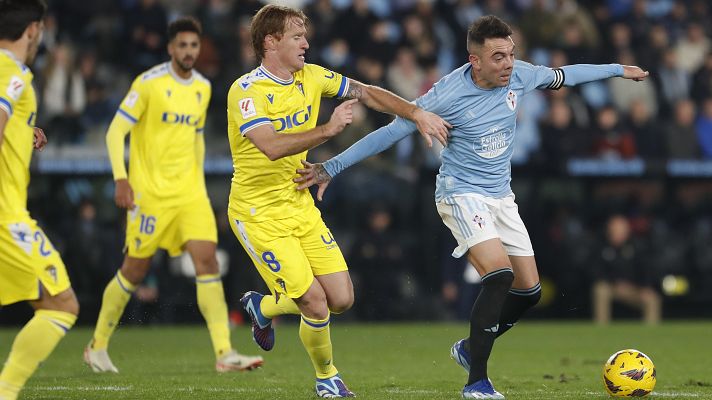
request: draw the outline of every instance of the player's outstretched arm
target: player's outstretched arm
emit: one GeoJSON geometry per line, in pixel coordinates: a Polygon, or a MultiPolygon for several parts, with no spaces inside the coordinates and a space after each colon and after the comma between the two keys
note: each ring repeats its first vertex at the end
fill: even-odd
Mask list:
{"type": "Polygon", "coordinates": [[[413,122],[398,117],[391,123],[372,132],[358,141],[346,150],[322,164],[311,164],[306,161],[302,160],[303,168],[296,171],[300,176],[292,180],[299,184],[296,190],[303,190],[315,184],[320,186],[316,197],[320,200],[330,181],[334,177],[341,171],[362,160],[383,151],[416,130],[413,122]]]}
{"type": "MultiPolygon", "coordinates": [[[[603,64],[599,65],[591,64],[575,64],[561,67],[563,73],[563,86],[574,86],[585,83],[615,77],[620,77],[640,81],[644,79],[650,74],[637,66],[625,66],[618,64],[603,64]]],[[[561,86],[562,82],[559,81],[557,86],[557,77],[552,85],[556,89],[561,86]]],[[[546,87],[552,88],[550,85],[546,87]]]]}
{"type": "Polygon", "coordinates": [[[263,125],[250,130],[245,135],[254,145],[272,161],[288,156],[301,153],[313,148],[335,136],[343,130],[353,119],[352,106],[359,100],[355,99],[351,99],[344,102],[337,106],[328,122],[324,124],[307,131],[293,134],[277,134],[271,124],[263,125]]]}
{"type": "Polygon", "coordinates": [[[297,190],[304,190],[316,184],[318,184],[317,199],[322,202],[323,195],[332,178],[324,168],[323,164],[318,163],[313,164],[301,159],[304,168],[298,169],[296,171],[300,176],[294,179],[294,182],[299,183],[297,190]]]}
{"type": "Polygon", "coordinates": [[[448,132],[452,127],[449,123],[437,115],[422,109],[391,92],[377,86],[367,85],[353,79],[349,79],[349,88],[344,97],[361,100],[366,106],[377,111],[396,115],[409,120],[413,121],[426,142],[428,146],[432,146],[432,137],[445,145],[447,144],[448,132]]]}

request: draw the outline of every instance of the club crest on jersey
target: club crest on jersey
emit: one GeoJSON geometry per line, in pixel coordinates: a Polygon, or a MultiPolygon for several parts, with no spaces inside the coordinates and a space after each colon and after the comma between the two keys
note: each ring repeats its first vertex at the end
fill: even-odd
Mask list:
{"type": "Polygon", "coordinates": [[[196,91],[196,98],[198,103],[201,103],[202,99],[202,95],[200,91],[196,91]]]}
{"type": "Polygon", "coordinates": [[[246,119],[256,115],[256,111],[253,98],[246,98],[239,100],[239,108],[243,118],[246,119]]]}
{"type": "Polygon", "coordinates": [[[517,103],[517,95],[514,91],[510,90],[509,89],[506,99],[506,103],[510,110],[514,111],[516,107],[517,103]]]}
{"type": "Polygon", "coordinates": [[[167,89],[166,91],[167,97],[169,97],[170,98],[172,93],[170,89],[167,89]]]}
{"type": "Polygon", "coordinates": [[[301,93],[304,97],[305,94],[302,82],[297,80],[295,84],[297,88],[301,93]]]}
{"type": "Polygon", "coordinates": [[[273,94],[267,94],[266,96],[268,100],[271,103],[269,104],[273,104],[274,96],[273,94]]]}

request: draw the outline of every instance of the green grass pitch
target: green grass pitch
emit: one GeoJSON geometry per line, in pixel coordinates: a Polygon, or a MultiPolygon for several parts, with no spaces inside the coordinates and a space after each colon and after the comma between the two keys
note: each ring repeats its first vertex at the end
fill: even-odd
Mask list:
{"type": "MultiPolygon", "coordinates": [[[[253,372],[222,374],[214,373],[214,362],[206,329],[200,326],[178,327],[121,328],[114,336],[110,354],[121,372],[118,376],[93,374],[82,362],[82,350],[92,332],[87,328],[73,329],[28,383],[21,399],[302,399],[314,398],[312,367],[299,341],[296,324],[282,324],[277,327],[276,349],[268,353],[261,352],[251,340],[248,328],[242,327],[233,331],[233,341],[242,352],[265,356],[265,367],[253,372]]],[[[620,349],[635,348],[649,355],[657,367],[658,383],[650,399],[712,399],[712,322],[675,322],[652,328],[634,323],[621,323],[606,327],[597,327],[587,323],[530,322],[525,321],[497,341],[488,369],[496,388],[509,399],[607,399],[601,381],[601,368],[609,355],[620,349]]],[[[347,384],[361,399],[458,399],[466,377],[465,372],[449,358],[450,344],[467,333],[466,325],[436,323],[362,324],[340,323],[336,320],[332,325],[332,338],[335,348],[335,362],[347,384]]],[[[5,358],[17,329],[1,329],[0,334],[0,358],[5,358]]]]}

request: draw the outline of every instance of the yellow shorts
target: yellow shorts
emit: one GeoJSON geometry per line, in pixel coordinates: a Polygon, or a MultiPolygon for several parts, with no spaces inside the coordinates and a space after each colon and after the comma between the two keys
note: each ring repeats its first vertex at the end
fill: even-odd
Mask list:
{"type": "Polygon", "coordinates": [[[147,258],[153,256],[159,247],[167,250],[172,257],[180,255],[186,242],[192,240],[208,241],[217,243],[217,232],[214,214],[208,197],[202,197],[178,207],[165,208],[151,204],[136,204],[135,208],[127,212],[127,225],[125,249],[130,257],[139,258],[147,258]]]}
{"type": "Polygon", "coordinates": [[[5,220],[0,222],[0,305],[6,305],[26,300],[37,300],[40,296],[39,287],[40,283],[50,295],[54,296],[70,288],[71,284],[64,264],[60,256],[42,230],[33,219],[28,216],[21,217],[16,220],[5,220]]]}
{"type": "Polygon", "coordinates": [[[233,232],[252,259],[258,271],[272,292],[279,293],[291,298],[299,298],[309,289],[315,276],[322,275],[349,270],[337,243],[323,221],[319,211],[315,206],[300,215],[284,219],[259,222],[250,222],[240,221],[228,212],[233,232]]]}

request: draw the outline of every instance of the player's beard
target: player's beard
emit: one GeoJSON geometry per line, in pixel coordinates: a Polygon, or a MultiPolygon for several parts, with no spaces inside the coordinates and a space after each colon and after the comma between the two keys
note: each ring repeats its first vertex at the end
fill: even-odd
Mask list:
{"type": "Polygon", "coordinates": [[[27,50],[25,63],[26,65],[30,65],[33,63],[36,56],[39,48],[40,42],[41,41],[37,40],[33,42],[29,42],[27,50]]]}
{"type": "Polygon", "coordinates": [[[177,60],[176,64],[177,64],[180,69],[184,72],[190,72],[193,68],[195,61],[193,58],[190,58],[188,62],[188,58],[185,58],[183,61],[177,60]]]}

